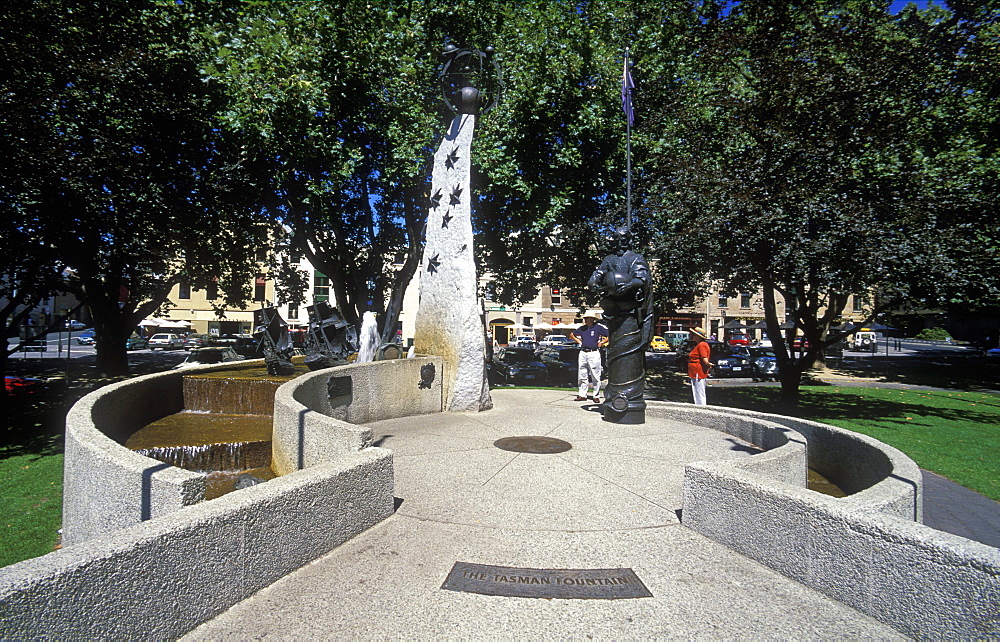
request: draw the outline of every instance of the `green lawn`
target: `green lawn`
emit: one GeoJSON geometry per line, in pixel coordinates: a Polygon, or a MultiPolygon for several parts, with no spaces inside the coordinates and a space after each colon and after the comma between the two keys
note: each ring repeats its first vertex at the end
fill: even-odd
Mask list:
{"type": "MultiPolygon", "coordinates": [[[[871,436],[904,452],[920,466],[1000,502],[1000,395],[957,391],[936,391],[826,386],[803,386],[797,416],[831,424],[871,436]]],[[[774,413],[778,395],[776,387],[712,388],[709,403],[774,413]]]]}
{"type": "Polygon", "coordinates": [[[61,526],[63,454],[23,454],[4,457],[4,450],[0,450],[0,567],[26,559],[43,555],[53,550],[59,540],[58,530],[61,526]]]}

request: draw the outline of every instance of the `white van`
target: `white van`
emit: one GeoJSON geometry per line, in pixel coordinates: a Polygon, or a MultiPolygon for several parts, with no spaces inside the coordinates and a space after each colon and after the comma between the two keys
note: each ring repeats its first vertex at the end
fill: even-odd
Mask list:
{"type": "Polygon", "coordinates": [[[688,338],[688,331],[666,331],[661,335],[666,341],[669,344],[671,351],[676,351],[679,345],[688,338]]]}

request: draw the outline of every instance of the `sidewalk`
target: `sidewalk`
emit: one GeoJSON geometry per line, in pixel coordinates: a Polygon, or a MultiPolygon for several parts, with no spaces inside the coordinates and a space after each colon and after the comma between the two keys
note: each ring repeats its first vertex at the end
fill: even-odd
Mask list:
{"type": "Polygon", "coordinates": [[[683,466],[693,460],[749,457],[756,449],[723,433],[679,422],[656,420],[632,427],[603,422],[595,405],[570,402],[572,393],[540,390],[493,390],[495,409],[482,413],[442,414],[373,423],[377,443],[393,450],[398,510],[392,517],[196,629],[184,639],[234,639],[338,637],[557,637],[902,638],[898,632],[683,527],[679,520],[683,466]],[[626,599],[557,599],[502,597],[441,589],[455,562],[535,569],[633,569],[653,597],[626,599]],[[553,455],[512,452],[493,446],[498,439],[515,436],[541,436],[568,441],[573,448],[553,455]]]}

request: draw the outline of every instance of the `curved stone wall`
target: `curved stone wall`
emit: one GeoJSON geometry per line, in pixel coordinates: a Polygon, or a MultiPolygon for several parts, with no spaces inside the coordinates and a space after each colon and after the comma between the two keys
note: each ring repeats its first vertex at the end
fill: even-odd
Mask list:
{"type": "Polygon", "coordinates": [[[125,528],[199,502],[204,499],[205,486],[204,475],[172,467],[134,452],[123,445],[128,436],[141,427],[183,409],[182,377],[191,371],[171,371],[136,378],[107,386],[86,395],[70,409],[66,421],[63,491],[63,545],[75,545],[95,537],[125,528]]]}
{"type": "Polygon", "coordinates": [[[758,431],[769,426],[784,426],[791,442],[796,434],[806,437],[810,465],[853,493],[841,499],[810,491],[794,480],[781,479],[781,468],[768,463],[768,453],[738,460],[691,463],[685,467],[682,524],[803,584],[820,591],[916,638],[975,638],[995,636],[1000,630],[997,617],[1000,600],[1000,550],[922,525],[922,478],[918,466],[901,452],[871,438],[828,425],[774,415],[713,407],[701,411],[687,404],[648,403],[647,414],[677,417],[739,436],[758,445],[769,436],[758,431]]]}
{"type": "MultiPolygon", "coordinates": [[[[391,515],[394,507],[392,455],[388,450],[372,447],[370,430],[347,422],[441,410],[440,376],[430,380],[420,371],[431,362],[440,375],[440,360],[428,359],[359,364],[310,373],[284,384],[276,396],[276,422],[289,422],[289,430],[277,429],[274,442],[290,453],[304,447],[304,463],[280,478],[205,502],[203,475],[174,468],[129,450],[121,443],[139,427],[183,409],[183,377],[196,372],[233,369],[231,363],[143,376],[103,388],[82,398],[67,415],[64,538],[64,549],[0,569],[0,637],[175,638],[391,515]],[[328,396],[331,391],[351,390],[350,398],[328,396]],[[328,386],[332,377],[340,386],[328,386]]],[[[259,368],[260,361],[243,365],[259,368]]]]}
{"type": "MultiPolygon", "coordinates": [[[[683,418],[687,421],[734,435],[768,450],[776,436],[770,428],[777,427],[792,431],[808,448],[808,466],[839,486],[849,496],[840,501],[860,509],[888,514],[913,521],[922,521],[922,477],[919,467],[901,451],[870,437],[826,424],[784,416],[723,407],[709,406],[702,409],[683,403],[648,402],[650,416],[683,418]],[[761,426],[771,427],[762,431],[761,426]]],[[[755,467],[758,473],[769,474],[761,467],[768,457],[756,456],[745,460],[747,467],[755,467]]],[[[771,478],[804,487],[804,483],[771,472],[771,478]]]]}
{"type": "Polygon", "coordinates": [[[281,475],[326,461],[333,456],[357,451],[372,444],[372,432],[360,424],[391,418],[442,412],[442,359],[438,357],[413,358],[347,365],[303,375],[281,386],[275,394],[272,451],[272,468],[281,475]]]}

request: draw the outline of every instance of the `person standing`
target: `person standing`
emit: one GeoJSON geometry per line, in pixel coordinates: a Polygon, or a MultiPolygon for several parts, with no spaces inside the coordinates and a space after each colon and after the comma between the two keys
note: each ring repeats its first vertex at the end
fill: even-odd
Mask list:
{"type": "Polygon", "coordinates": [[[578,401],[591,400],[599,404],[599,393],[601,385],[602,369],[600,349],[608,344],[608,331],[604,326],[596,323],[597,317],[589,312],[583,315],[584,325],[571,333],[570,338],[581,347],[578,360],[578,396],[573,400],[578,401]],[[592,395],[588,395],[588,389],[592,386],[593,391],[592,395]]]}
{"type": "Polygon", "coordinates": [[[689,339],[695,343],[688,356],[688,375],[691,385],[694,403],[698,405],[707,405],[706,394],[706,381],[713,366],[709,359],[711,351],[703,329],[699,327],[693,327],[688,330],[689,339]]]}

